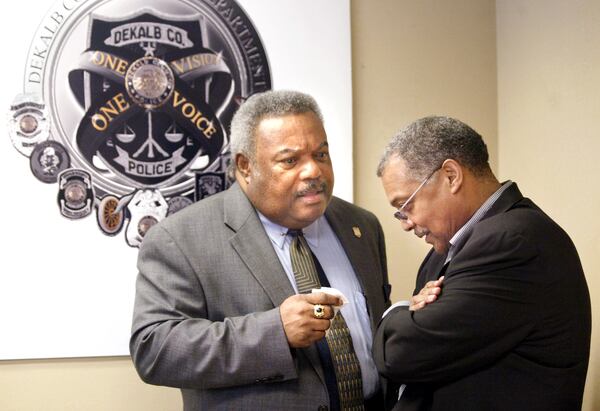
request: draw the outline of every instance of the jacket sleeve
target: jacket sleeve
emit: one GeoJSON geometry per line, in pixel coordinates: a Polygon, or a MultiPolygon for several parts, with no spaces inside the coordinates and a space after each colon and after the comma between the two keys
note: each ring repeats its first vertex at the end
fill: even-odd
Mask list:
{"type": "MultiPolygon", "coordinates": [[[[144,240],[138,259],[138,271],[130,350],[136,369],[145,382],[182,388],[208,389],[287,380],[297,378],[295,363],[286,339],[278,308],[237,317],[225,318],[221,321],[211,321],[202,286],[189,262],[169,233],[160,225],[150,230],[144,240]]],[[[211,275],[220,275],[216,272],[211,275]]]]}
{"type": "MultiPolygon", "coordinates": [[[[390,298],[391,294],[391,286],[389,282],[388,272],[387,268],[387,264],[386,247],[384,233],[382,227],[378,220],[376,218],[377,235],[381,269],[383,278],[384,298],[384,308],[387,309],[391,304],[390,298]]],[[[375,322],[376,324],[378,319],[376,319],[375,322]]]]}
{"type": "Polygon", "coordinates": [[[479,236],[454,257],[448,269],[441,294],[437,301],[420,310],[414,312],[399,308],[392,311],[383,319],[375,335],[374,348],[374,358],[379,371],[386,377],[400,383],[441,382],[458,378],[494,362],[514,347],[528,335],[537,321],[540,306],[536,306],[537,295],[543,291],[543,276],[536,272],[536,246],[518,233],[497,233],[479,236]]]}

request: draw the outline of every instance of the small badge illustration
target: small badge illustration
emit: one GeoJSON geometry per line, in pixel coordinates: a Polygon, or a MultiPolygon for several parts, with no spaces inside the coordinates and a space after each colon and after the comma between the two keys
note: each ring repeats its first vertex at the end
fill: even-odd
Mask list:
{"type": "Polygon", "coordinates": [[[61,214],[70,219],[79,219],[88,216],[92,211],[95,197],[93,187],[91,183],[91,176],[86,171],[75,169],[67,169],[59,174],[58,178],[59,182],[58,202],[61,214]]]}

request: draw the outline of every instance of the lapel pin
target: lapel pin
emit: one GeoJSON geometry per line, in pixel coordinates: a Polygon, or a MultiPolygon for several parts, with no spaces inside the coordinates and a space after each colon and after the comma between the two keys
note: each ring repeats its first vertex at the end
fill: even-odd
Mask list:
{"type": "Polygon", "coordinates": [[[354,226],[352,227],[354,235],[354,236],[358,238],[361,238],[362,234],[360,228],[358,226],[354,226]]]}

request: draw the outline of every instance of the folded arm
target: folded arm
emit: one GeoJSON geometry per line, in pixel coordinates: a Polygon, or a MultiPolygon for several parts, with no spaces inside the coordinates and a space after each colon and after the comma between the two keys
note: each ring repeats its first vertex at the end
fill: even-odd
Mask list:
{"type": "Polygon", "coordinates": [[[500,235],[492,237],[482,237],[455,257],[446,274],[442,290],[435,302],[415,311],[399,308],[392,311],[383,319],[376,334],[374,346],[374,358],[379,371],[388,378],[402,383],[446,381],[460,377],[492,363],[512,349],[529,334],[539,315],[536,305],[541,287],[539,275],[532,275],[532,264],[537,254],[535,248],[520,235],[500,235]],[[494,250],[486,254],[480,250],[494,250]]]}

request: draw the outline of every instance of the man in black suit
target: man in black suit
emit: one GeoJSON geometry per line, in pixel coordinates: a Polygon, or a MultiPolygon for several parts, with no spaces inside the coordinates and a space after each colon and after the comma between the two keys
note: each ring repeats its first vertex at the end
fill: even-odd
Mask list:
{"type": "Polygon", "coordinates": [[[388,145],[378,169],[388,200],[397,210],[395,214],[405,231],[410,231],[433,246],[419,269],[414,297],[405,305],[394,305],[385,313],[376,333],[374,344],[374,358],[380,373],[391,381],[387,405],[395,410],[575,410],[581,407],[589,356],[591,318],[589,294],[577,251],[567,234],[528,198],[524,198],[514,182],[499,183],[489,167],[487,149],[480,135],[464,123],[448,117],[427,117],[413,123],[398,133],[388,145]]]}

